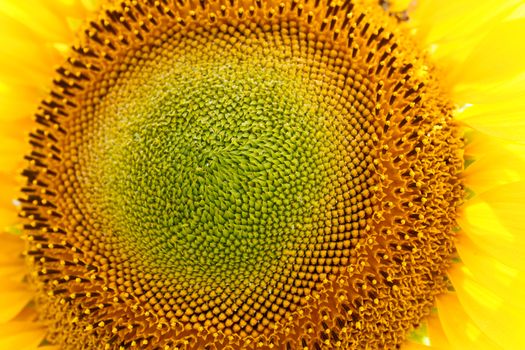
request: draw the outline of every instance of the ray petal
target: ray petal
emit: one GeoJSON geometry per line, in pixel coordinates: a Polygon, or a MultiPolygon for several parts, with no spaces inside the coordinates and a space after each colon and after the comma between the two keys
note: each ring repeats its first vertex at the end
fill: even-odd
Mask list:
{"type": "Polygon", "coordinates": [[[462,350],[466,349],[489,350],[504,350],[487,337],[479,327],[475,324],[464,310],[460,302],[455,293],[450,293],[440,296],[437,300],[438,315],[444,332],[450,344],[449,350],[462,350]]]}
{"type": "Polygon", "coordinates": [[[520,292],[508,289],[506,294],[501,294],[495,293],[477,282],[473,277],[471,272],[467,266],[461,263],[456,265],[448,274],[455,288],[459,301],[472,322],[476,325],[483,334],[504,349],[520,349],[525,348],[525,334],[516,330],[525,328],[525,321],[522,316],[525,310],[521,304],[512,302],[516,297],[515,295],[520,292]]]}

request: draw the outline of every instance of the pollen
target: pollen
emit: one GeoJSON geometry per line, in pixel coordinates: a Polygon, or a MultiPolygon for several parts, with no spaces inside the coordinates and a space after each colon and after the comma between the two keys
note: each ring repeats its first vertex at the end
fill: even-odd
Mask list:
{"type": "Polygon", "coordinates": [[[383,349],[396,348],[432,309],[434,298],[449,287],[445,274],[454,256],[454,235],[458,208],[464,196],[460,176],[463,166],[461,130],[452,122],[452,106],[439,81],[439,74],[416,44],[398,25],[399,18],[366,1],[245,1],[110,1],[86,27],[53,82],[53,89],[35,114],[36,130],[30,134],[31,146],[20,202],[33,285],[40,317],[49,327],[46,341],[66,349],[383,349]]]}

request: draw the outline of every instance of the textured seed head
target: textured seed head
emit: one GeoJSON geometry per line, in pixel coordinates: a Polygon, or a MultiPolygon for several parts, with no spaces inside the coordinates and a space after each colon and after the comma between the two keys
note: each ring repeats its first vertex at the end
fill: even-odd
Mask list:
{"type": "Polygon", "coordinates": [[[289,1],[202,2],[168,1],[124,1],[108,6],[88,28],[54,81],[54,90],[36,112],[37,130],[31,134],[32,153],[28,155],[22,210],[28,241],[27,253],[42,319],[49,325],[49,341],[68,349],[278,349],[394,348],[431,308],[434,296],[446,289],[445,271],[452,257],[456,211],[463,195],[458,175],[462,168],[462,143],[451,120],[451,106],[440,90],[434,69],[389,16],[361,2],[289,1]]]}

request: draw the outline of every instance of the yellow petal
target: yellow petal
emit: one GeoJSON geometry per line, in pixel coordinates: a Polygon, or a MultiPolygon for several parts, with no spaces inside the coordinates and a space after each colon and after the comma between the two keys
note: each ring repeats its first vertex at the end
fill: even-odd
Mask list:
{"type": "Polygon", "coordinates": [[[55,67],[63,62],[69,46],[74,42],[74,34],[79,27],[99,5],[99,1],[91,0],[24,1],[3,0],[0,4],[0,34],[2,41],[0,48],[0,112],[4,118],[11,119],[31,115],[35,110],[37,101],[45,95],[46,90],[50,85],[55,67]]]}
{"type": "Polygon", "coordinates": [[[17,286],[10,286],[7,291],[2,288],[0,290],[0,323],[3,323],[12,320],[32,299],[34,295],[26,286],[21,286],[20,284],[17,286]]]}
{"type": "Polygon", "coordinates": [[[519,304],[512,305],[507,299],[507,294],[500,295],[496,294],[475,281],[472,277],[471,272],[465,264],[460,263],[453,267],[448,274],[452,282],[459,300],[470,320],[484,335],[492,340],[495,344],[499,344],[504,349],[521,349],[525,348],[525,333],[516,330],[525,329],[525,308],[519,304]]]}
{"type": "Polygon", "coordinates": [[[449,293],[439,297],[437,300],[438,315],[444,332],[450,344],[449,350],[463,350],[467,349],[486,350],[504,350],[487,337],[465,312],[455,293],[449,293]]]}
{"type": "Polygon", "coordinates": [[[516,18],[525,17],[525,4],[523,4],[520,6],[513,12],[512,17],[512,18],[516,18]]]}
{"type": "MultiPolygon", "coordinates": [[[[4,284],[11,284],[16,285],[14,284],[22,283],[27,277],[27,268],[24,264],[18,263],[8,264],[0,263],[0,278],[4,284]]],[[[4,288],[0,288],[0,291],[4,290],[4,288]]]]}
{"type": "Polygon", "coordinates": [[[23,157],[21,155],[26,153],[29,149],[28,142],[26,142],[26,136],[20,139],[13,137],[4,137],[0,142],[0,164],[2,164],[2,170],[15,170],[19,167],[24,165],[23,157]]]}
{"type": "Polygon", "coordinates": [[[42,327],[35,323],[29,322],[10,322],[6,323],[0,324],[0,349],[32,350],[36,350],[38,346],[42,341],[45,335],[45,331],[42,327]]]}
{"type": "Polygon", "coordinates": [[[465,266],[460,272],[473,281],[496,295],[505,296],[505,301],[518,307],[522,307],[523,299],[522,291],[525,290],[525,270],[521,270],[508,266],[501,261],[491,256],[486,254],[469,242],[464,242],[469,239],[462,236],[456,247],[461,258],[465,266]]]}
{"type": "Polygon", "coordinates": [[[434,57],[447,57],[456,62],[461,62],[491,28],[503,18],[512,13],[520,1],[516,0],[505,1],[491,0],[481,1],[473,0],[451,1],[428,0],[419,2],[411,14],[412,24],[417,30],[418,35],[426,47],[431,47],[434,57]]]}
{"type": "MultiPolygon", "coordinates": [[[[84,19],[97,10],[100,5],[101,1],[99,0],[58,0],[54,1],[50,1],[46,3],[46,7],[50,9],[54,13],[64,17],[69,16],[67,17],[82,18],[84,19]]],[[[71,28],[74,30],[77,28],[71,28]]]]}
{"type": "Polygon", "coordinates": [[[414,1],[412,0],[391,0],[393,1],[389,1],[389,5],[388,10],[392,12],[397,12],[409,10],[413,8],[414,6],[414,1]]]}
{"type": "Polygon", "coordinates": [[[16,285],[22,282],[26,273],[26,268],[23,256],[23,254],[25,243],[20,237],[14,234],[6,233],[0,233],[0,279],[2,282],[2,286],[0,286],[0,290],[9,291],[12,285],[16,285]]]}
{"type": "MultiPolygon", "coordinates": [[[[2,72],[7,73],[9,68],[14,67],[22,68],[17,73],[28,78],[30,77],[29,72],[40,74],[44,73],[48,73],[53,64],[59,63],[60,56],[58,51],[53,46],[54,42],[46,40],[39,32],[35,32],[24,23],[0,13],[0,17],[2,21],[0,25],[0,33],[2,34],[3,44],[0,50],[2,54],[1,61],[6,67],[2,66],[2,72]],[[20,61],[12,61],[17,58],[20,61]]],[[[64,40],[72,39],[64,36],[64,40]]],[[[32,82],[29,79],[28,83],[32,82]]]]}
{"type": "Polygon", "coordinates": [[[22,238],[16,235],[4,232],[0,232],[0,262],[7,260],[12,260],[17,258],[21,258],[24,250],[25,243],[22,238]]]}
{"type": "Polygon", "coordinates": [[[474,141],[466,146],[465,151],[466,158],[473,158],[476,160],[466,168],[461,176],[464,183],[468,188],[476,193],[481,193],[496,187],[519,181],[525,180],[525,145],[515,144],[498,139],[486,137],[478,133],[474,134],[474,141]]]}
{"type": "Polygon", "coordinates": [[[435,348],[410,341],[406,341],[402,346],[402,349],[405,350],[431,350],[435,349],[435,348]]]}
{"type": "Polygon", "coordinates": [[[13,202],[19,194],[19,185],[15,179],[14,180],[13,174],[5,174],[0,171],[0,181],[2,181],[0,185],[0,230],[4,230],[6,227],[14,225],[18,223],[19,221],[16,208],[13,202]]]}
{"type": "MultiPolygon", "coordinates": [[[[525,266],[525,257],[523,253],[525,246],[525,222],[523,197],[525,199],[525,182],[521,181],[497,187],[491,190],[479,194],[464,205],[462,215],[459,216],[458,221],[465,234],[477,247],[510,267],[522,270],[525,266]]],[[[468,243],[467,239],[462,244],[468,243]]]]}
{"type": "Polygon", "coordinates": [[[480,103],[469,106],[464,109],[455,116],[464,123],[477,130],[492,136],[520,143],[525,143],[525,118],[522,116],[525,109],[525,102],[522,95],[514,99],[508,99],[501,101],[480,103]]]}
{"type": "MultiPolygon", "coordinates": [[[[28,121],[30,116],[35,112],[37,104],[41,98],[45,95],[46,89],[50,85],[54,67],[59,63],[63,62],[64,58],[57,49],[43,39],[41,35],[30,30],[23,24],[5,15],[0,12],[0,34],[2,41],[0,48],[0,111],[3,122],[8,123],[21,120],[28,121]]],[[[18,139],[19,127],[10,136],[18,139]]],[[[2,132],[9,130],[9,126],[5,125],[2,132]]],[[[27,134],[27,129],[23,132],[27,134]]]]}
{"type": "Polygon", "coordinates": [[[451,349],[451,347],[447,337],[444,331],[440,321],[437,315],[432,315],[427,318],[426,324],[427,323],[428,334],[430,343],[433,348],[442,350],[446,350],[451,349]]]}
{"type": "Polygon", "coordinates": [[[14,318],[29,302],[33,298],[33,294],[25,283],[22,282],[25,272],[24,263],[22,256],[24,245],[23,240],[19,237],[12,234],[4,233],[0,233],[0,275],[2,283],[0,285],[0,323],[6,322],[14,318]]]}
{"type": "Polygon", "coordinates": [[[503,21],[497,24],[481,41],[468,56],[461,66],[457,67],[455,80],[462,83],[482,83],[494,81],[503,81],[521,74],[525,69],[525,41],[516,39],[525,36],[525,18],[521,18],[510,21],[503,21]]]}
{"type": "Polygon", "coordinates": [[[0,3],[0,12],[6,16],[25,24],[32,30],[37,33],[48,42],[60,42],[65,41],[70,43],[73,39],[73,33],[67,22],[67,17],[60,13],[52,10],[47,7],[52,1],[19,1],[5,0],[0,3]]]}
{"type": "MultiPolygon", "coordinates": [[[[466,83],[458,84],[453,87],[453,99],[456,104],[460,106],[466,105],[492,105],[496,106],[500,104],[506,105],[509,101],[512,105],[517,107],[522,104],[521,99],[525,92],[525,72],[522,73],[515,76],[515,77],[503,80],[484,83],[466,83]]],[[[463,119],[463,112],[457,116],[463,119]]]]}

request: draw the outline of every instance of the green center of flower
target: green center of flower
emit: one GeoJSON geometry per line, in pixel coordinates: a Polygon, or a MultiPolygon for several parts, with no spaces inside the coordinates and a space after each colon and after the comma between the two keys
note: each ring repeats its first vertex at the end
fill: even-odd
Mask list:
{"type": "MultiPolygon", "coordinates": [[[[227,325],[237,332],[252,323],[255,316],[274,322],[294,310],[303,297],[326,279],[326,273],[345,266],[359,237],[357,229],[366,227],[364,218],[371,213],[368,186],[373,183],[371,157],[366,152],[372,141],[367,131],[373,127],[363,117],[369,107],[364,104],[352,112],[338,100],[337,81],[349,81],[325,63],[319,67],[308,65],[305,56],[293,57],[291,47],[285,47],[273,36],[266,39],[263,28],[258,28],[239,40],[240,46],[226,48],[221,37],[210,39],[210,33],[190,34],[184,43],[186,49],[180,50],[168,39],[147,53],[140,50],[127,55],[125,62],[132,62],[95,107],[84,111],[82,119],[88,120],[89,146],[79,150],[79,168],[85,176],[81,187],[106,236],[100,238],[107,255],[112,257],[118,245],[129,261],[141,260],[140,269],[146,273],[161,272],[164,285],[172,285],[171,298],[191,297],[188,301],[200,307],[206,304],[201,298],[205,291],[217,290],[219,301],[236,299],[237,306],[221,308],[209,315],[200,310],[188,321],[198,323],[206,319],[212,324],[227,325]],[[277,299],[263,303],[253,301],[259,297],[266,299],[273,291],[277,299]],[[222,322],[235,314],[236,321],[222,322]]],[[[352,76],[358,87],[369,83],[352,76]]],[[[179,311],[187,313],[190,307],[181,304],[179,311]]],[[[132,273],[125,273],[124,280],[133,278],[132,273]]],[[[349,93],[355,93],[355,86],[349,86],[349,93]]]]}
{"type": "MultiPolygon", "coordinates": [[[[109,218],[108,229],[163,266],[169,266],[174,274],[188,274],[197,278],[209,277],[223,284],[235,283],[275,266],[288,247],[315,241],[317,234],[312,231],[312,216],[326,215],[327,207],[319,201],[336,186],[333,182],[338,173],[349,173],[349,166],[338,167],[336,159],[349,153],[349,149],[337,150],[345,137],[342,131],[345,116],[337,116],[321,108],[322,98],[315,97],[316,89],[326,84],[322,80],[315,82],[305,74],[297,60],[266,56],[259,52],[227,52],[214,42],[205,57],[191,49],[182,56],[162,48],[154,51],[161,58],[160,63],[145,62],[130,70],[130,75],[109,93],[100,112],[101,123],[94,135],[93,163],[89,166],[95,201],[109,218]]],[[[201,283],[214,283],[205,279],[201,283]]]]}

